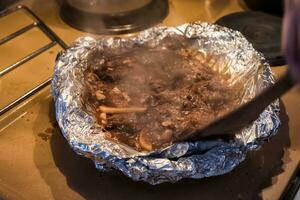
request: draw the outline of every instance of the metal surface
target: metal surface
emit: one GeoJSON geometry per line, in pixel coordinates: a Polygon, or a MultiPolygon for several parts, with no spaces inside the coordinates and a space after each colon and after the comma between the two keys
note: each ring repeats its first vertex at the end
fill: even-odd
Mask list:
{"type": "MultiPolygon", "coordinates": [[[[39,55],[47,50],[51,48],[58,43],[64,50],[67,46],[61,39],[57,37],[57,35],[44,24],[32,11],[25,6],[20,5],[13,8],[7,9],[0,12],[0,17],[4,17],[10,14],[19,10],[23,10],[25,12],[33,18],[35,22],[22,28],[15,32],[1,39],[0,40],[0,46],[19,36],[25,33],[35,27],[37,27],[47,35],[51,41],[51,42],[41,48],[36,50],[23,58],[1,70],[0,73],[0,77],[8,73],[14,69],[20,66],[39,55]]],[[[43,88],[50,83],[51,79],[49,79],[44,82],[36,86],[29,91],[24,94],[8,104],[1,108],[0,109],[0,116],[30,96],[34,94],[43,88]]]]}
{"type": "Polygon", "coordinates": [[[12,34],[5,37],[1,39],[0,40],[0,45],[1,45],[10,40],[24,33],[33,28],[38,24],[34,23],[29,25],[28,25],[13,33],[12,34]]]}
{"type": "MultiPolygon", "coordinates": [[[[139,199],[153,199],[162,200],[170,198],[176,199],[231,199],[254,200],[258,199],[275,200],[279,198],[298,165],[300,158],[300,122],[299,118],[300,102],[300,87],[293,89],[283,96],[283,107],[287,110],[282,112],[281,120],[283,125],[279,128],[279,133],[268,143],[264,144],[260,150],[253,152],[246,158],[245,162],[230,173],[222,176],[196,181],[186,180],[177,184],[165,184],[155,187],[140,183],[134,183],[122,175],[109,173],[99,173],[88,159],[81,158],[72,151],[60,133],[54,121],[54,106],[48,87],[42,90],[0,117],[0,199],[57,199],[61,200],[78,199],[128,199],[132,200],[139,199]]],[[[198,20],[212,22],[227,14],[244,10],[237,0],[205,0],[201,1],[187,0],[170,0],[170,11],[163,23],[172,26],[198,20]]],[[[46,4],[41,0],[22,0],[21,2],[31,9],[61,38],[68,44],[81,36],[91,35],[71,28],[59,19],[59,9],[54,0],[48,0],[46,4]]],[[[3,78],[12,74],[17,78],[10,77],[6,80],[8,85],[13,85],[26,74],[31,79],[39,81],[41,77],[47,79],[52,69],[32,76],[22,66],[1,77],[3,78]]],[[[4,23],[5,30],[0,19],[1,37],[5,33],[12,34],[12,27],[19,29],[23,27],[27,19],[17,20],[19,16],[14,15],[8,18],[15,23],[11,24],[4,23]]],[[[33,66],[54,65],[55,55],[48,53],[40,56],[42,60],[31,60],[33,66]]],[[[286,66],[272,68],[278,77],[285,72],[286,66]]],[[[4,50],[0,49],[1,56],[0,64],[5,64],[7,55],[4,50]]],[[[22,50],[23,45],[28,45],[27,41],[22,41],[15,52],[22,50]]],[[[16,91],[16,87],[14,93],[6,93],[4,97],[13,98],[16,91]]],[[[19,82],[17,86],[25,90],[24,82],[19,82]]],[[[35,38],[39,36],[35,31],[31,36],[35,38]]],[[[3,79],[2,88],[6,85],[3,79]]],[[[7,92],[2,89],[1,94],[7,92]]],[[[33,70],[40,69],[35,66],[33,70]]],[[[32,41],[31,46],[36,44],[32,41]]]]}
{"type": "MultiPolygon", "coordinates": [[[[13,64],[7,67],[1,71],[0,72],[0,77],[4,75],[14,69],[27,62],[40,54],[45,51],[49,49],[55,45],[56,43],[57,42],[54,42],[50,43],[39,49],[30,54],[13,64]]],[[[0,109],[0,115],[3,114],[0,109]]]]}
{"type": "MultiPolygon", "coordinates": [[[[73,28],[92,33],[103,34],[122,34],[136,32],[145,29],[162,22],[168,13],[168,0],[151,0],[144,5],[136,9],[129,11],[110,13],[107,12],[103,13],[88,12],[84,10],[77,7],[72,6],[68,1],[64,1],[61,7],[60,14],[63,20],[73,28]]],[[[112,2],[113,5],[115,2],[112,2]]]]}
{"type": "MultiPolygon", "coordinates": [[[[170,197],[175,200],[188,199],[192,200],[201,199],[220,199],[231,200],[239,197],[245,200],[261,199],[265,192],[272,191],[265,199],[273,200],[278,198],[282,188],[271,188],[277,183],[285,184],[279,176],[282,172],[282,166],[286,171],[294,166],[290,160],[299,158],[295,150],[287,153],[284,166],[281,161],[283,151],[290,143],[288,132],[288,120],[284,109],[281,118],[283,124],[280,128],[278,135],[260,149],[249,154],[243,164],[230,173],[223,176],[209,178],[198,181],[184,180],[175,184],[166,183],[155,187],[145,183],[136,183],[119,173],[101,173],[95,169],[94,164],[87,159],[77,156],[72,150],[61,134],[54,118],[54,104],[47,88],[43,93],[36,97],[39,100],[22,114],[16,114],[5,121],[10,121],[17,115],[21,116],[12,124],[0,132],[0,158],[3,162],[0,166],[0,195],[8,199],[57,199],[61,200],[74,199],[122,199],[135,200],[142,199],[149,200],[153,199],[162,200],[170,197]],[[7,157],[13,151],[13,156],[7,157]],[[19,132],[15,130],[23,130],[19,132]]],[[[2,120],[1,126],[6,123],[2,120]]],[[[295,90],[290,95],[296,94],[295,90]]]]}
{"type": "Polygon", "coordinates": [[[52,78],[48,79],[42,83],[37,86],[33,88],[29,91],[27,92],[22,96],[18,98],[4,107],[0,109],[0,115],[1,115],[8,111],[25,100],[29,97],[37,92],[50,84],[52,79],[50,79],[52,78]]]}
{"type": "MultiPolygon", "coordinates": [[[[234,130],[235,138],[229,141],[216,139],[179,142],[157,151],[151,152],[138,152],[132,148],[105,138],[106,133],[98,123],[94,112],[87,108],[93,108],[84,98],[85,92],[84,72],[91,67],[97,66],[99,59],[106,61],[105,51],[129,49],[134,45],[149,43],[160,46],[160,41],[167,37],[177,35],[185,37],[187,41],[193,42],[193,47],[206,55],[204,59],[205,66],[223,72],[229,76],[229,84],[237,84],[241,86],[238,104],[243,104],[274,82],[270,67],[265,60],[239,32],[211,24],[198,22],[193,22],[174,27],[157,26],[139,33],[137,36],[128,38],[104,38],[97,40],[90,37],[80,38],[58,57],[52,80],[52,92],[55,102],[56,118],[63,134],[72,148],[79,154],[92,159],[99,170],[106,170],[115,169],[120,171],[130,178],[137,181],[145,181],[151,184],[157,184],[165,182],[175,182],[183,178],[190,178],[199,179],[228,173],[244,160],[248,151],[257,150],[265,140],[269,139],[276,134],[280,123],[278,115],[279,111],[279,101],[273,101],[261,109],[258,116],[240,130],[234,130]],[[92,56],[96,51],[98,56],[92,56]]],[[[230,127],[242,121],[238,120],[248,118],[251,113],[243,112],[244,118],[239,117],[232,120],[230,127]]],[[[220,129],[228,132],[227,120],[220,129]]]]}
{"type": "Polygon", "coordinates": [[[286,189],[283,193],[280,198],[280,200],[299,200],[300,198],[300,167],[299,164],[291,180],[287,186],[286,189]]]}

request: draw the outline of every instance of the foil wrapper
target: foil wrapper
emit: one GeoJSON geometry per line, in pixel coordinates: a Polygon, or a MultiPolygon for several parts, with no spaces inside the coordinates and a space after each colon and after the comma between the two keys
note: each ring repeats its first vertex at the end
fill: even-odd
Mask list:
{"type": "Polygon", "coordinates": [[[78,38],[69,49],[60,53],[57,59],[52,82],[52,93],[55,101],[56,117],[62,133],[76,153],[87,157],[93,160],[97,169],[102,170],[118,170],[135,181],[145,181],[151,184],[157,184],[165,182],[175,182],[183,178],[192,178],[197,179],[224,174],[229,172],[244,160],[248,151],[258,149],[262,143],[276,133],[280,124],[279,115],[279,100],[274,102],[266,108],[256,121],[236,134],[235,139],[226,142],[221,140],[206,140],[177,143],[163,149],[149,153],[139,152],[127,146],[105,139],[104,134],[94,115],[84,109],[86,106],[82,96],[85,88],[83,72],[95,61],[89,59],[90,53],[97,50],[104,51],[109,48],[129,47],[135,44],[141,44],[149,40],[156,46],[164,37],[177,34],[196,39],[195,44],[200,51],[214,56],[218,58],[210,67],[218,66],[218,70],[224,71],[232,75],[232,81],[243,81],[244,90],[241,99],[241,103],[245,102],[252,98],[266,87],[273,83],[274,79],[269,66],[261,54],[257,52],[241,33],[221,26],[198,22],[174,27],[168,27],[160,26],[149,29],[129,38],[115,38],[107,37],[96,39],[89,37],[78,38]]]}

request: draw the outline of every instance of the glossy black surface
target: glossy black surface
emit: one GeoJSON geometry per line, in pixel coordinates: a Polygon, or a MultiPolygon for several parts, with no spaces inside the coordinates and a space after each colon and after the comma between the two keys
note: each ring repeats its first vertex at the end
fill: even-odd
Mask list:
{"type": "Polygon", "coordinates": [[[216,23],[223,26],[239,31],[252,43],[254,48],[260,52],[263,53],[266,59],[270,64],[272,66],[277,66],[285,64],[285,60],[281,53],[281,40],[282,18],[278,17],[261,12],[251,11],[247,11],[245,12],[239,12],[227,15],[217,20],[216,23]]]}
{"type": "Polygon", "coordinates": [[[256,11],[260,11],[275,15],[279,16],[283,16],[283,0],[244,0],[245,4],[252,10],[256,11]]]}

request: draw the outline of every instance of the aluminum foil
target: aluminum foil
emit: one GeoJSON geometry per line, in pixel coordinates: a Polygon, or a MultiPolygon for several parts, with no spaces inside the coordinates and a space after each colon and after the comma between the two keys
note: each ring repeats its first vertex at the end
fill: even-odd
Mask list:
{"type": "MultiPolygon", "coordinates": [[[[97,50],[101,52],[109,48],[117,48],[151,41],[155,45],[159,45],[160,40],[169,35],[177,34],[196,39],[195,44],[200,51],[215,56],[217,61],[209,65],[232,75],[232,81],[242,81],[244,88],[241,104],[252,98],[263,89],[274,82],[273,76],[268,65],[262,55],[253,49],[252,45],[237,31],[211,24],[198,22],[174,27],[158,26],[142,32],[136,36],[128,38],[113,38],[107,37],[96,39],[89,37],[80,38],[69,48],[58,55],[52,82],[52,93],[55,100],[56,118],[63,134],[74,151],[93,160],[97,169],[102,170],[119,170],[127,176],[136,181],[145,181],[151,184],[157,184],[165,182],[175,182],[183,178],[192,178],[197,179],[224,174],[229,172],[244,160],[248,151],[258,149],[265,140],[276,134],[280,124],[279,115],[279,104],[278,100],[269,105],[254,123],[236,134],[236,138],[228,142],[220,140],[185,142],[174,144],[164,149],[149,153],[139,152],[127,146],[105,139],[101,128],[97,123],[94,115],[84,109],[85,103],[82,97],[84,89],[84,80],[83,73],[94,61],[88,60],[90,53],[97,50]]],[[[100,53],[98,59],[102,59],[100,53]]]]}

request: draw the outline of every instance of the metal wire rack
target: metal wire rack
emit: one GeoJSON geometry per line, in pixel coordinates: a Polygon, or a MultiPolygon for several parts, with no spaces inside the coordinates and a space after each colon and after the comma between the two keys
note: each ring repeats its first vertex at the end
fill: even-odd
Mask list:
{"type": "MultiPolygon", "coordinates": [[[[26,26],[9,35],[4,37],[5,38],[0,39],[0,46],[7,42],[36,27],[40,29],[50,40],[51,42],[24,57],[0,71],[0,78],[14,69],[29,61],[44,52],[51,48],[56,44],[60,45],[63,49],[67,49],[67,45],[37,16],[27,7],[23,5],[20,5],[15,7],[6,9],[0,12],[0,18],[1,18],[19,10],[21,10],[31,17],[33,19],[33,23],[26,26]]],[[[8,104],[1,108],[0,109],[0,116],[14,107],[26,99],[39,91],[51,83],[51,78],[50,78],[39,84],[24,94],[8,104]]]]}

